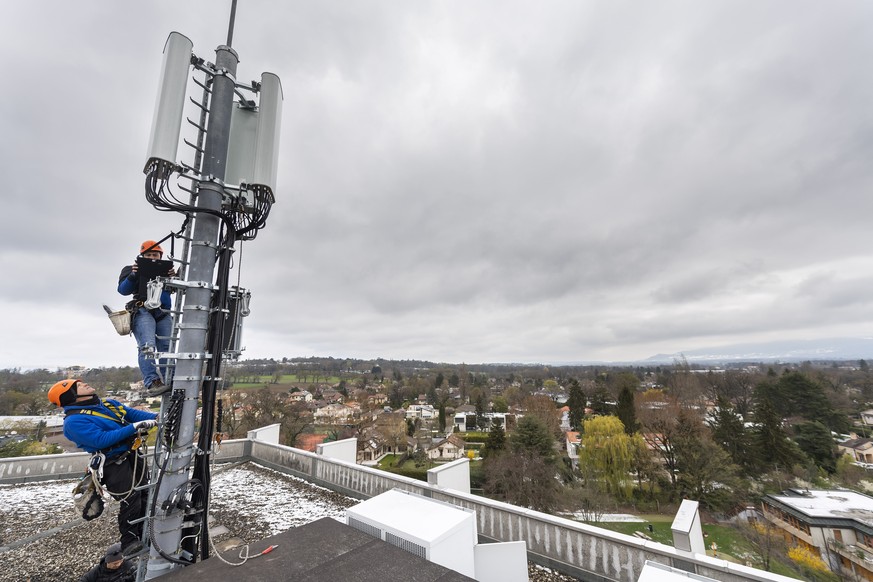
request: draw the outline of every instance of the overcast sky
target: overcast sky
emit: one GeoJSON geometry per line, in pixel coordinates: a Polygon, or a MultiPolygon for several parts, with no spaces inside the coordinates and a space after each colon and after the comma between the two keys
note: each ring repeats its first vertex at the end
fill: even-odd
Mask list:
{"type": "MultiPolygon", "coordinates": [[[[452,363],[626,360],[740,342],[870,336],[873,331],[873,74],[873,4],[868,1],[559,1],[351,2],[239,0],[233,44],[240,56],[239,79],[248,82],[267,70],[280,75],[285,95],[276,205],[264,230],[243,248],[239,281],[254,294],[243,338],[245,357],[322,356],[427,360],[452,363]]],[[[0,250],[3,313],[0,367],[135,365],[135,341],[115,334],[101,304],[120,309],[126,300],[116,293],[117,273],[134,259],[141,240],[162,237],[181,226],[182,216],[156,211],[145,201],[143,169],[165,38],[175,29],[192,39],[195,54],[212,62],[216,46],[226,41],[230,0],[125,2],[36,0],[6,4],[0,24],[2,91],[0,158],[5,243],[0,250]]],[[[180,147],[180,161],[193,157],[180,147]]]]}

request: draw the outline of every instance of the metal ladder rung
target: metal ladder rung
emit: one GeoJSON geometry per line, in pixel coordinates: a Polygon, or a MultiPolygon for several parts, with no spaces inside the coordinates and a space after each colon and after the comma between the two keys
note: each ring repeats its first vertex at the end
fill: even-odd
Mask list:
{"type": "MultiPolygon", "coordinates": [[[[199,153],[204,154],[206,149],[198,147],[197,145],[193,144],[186,139],[183,139],[183,142],[199,153]]],[[[178,186],[182,189],[188,191],[185,187],[181,186],[178,186]]]]}

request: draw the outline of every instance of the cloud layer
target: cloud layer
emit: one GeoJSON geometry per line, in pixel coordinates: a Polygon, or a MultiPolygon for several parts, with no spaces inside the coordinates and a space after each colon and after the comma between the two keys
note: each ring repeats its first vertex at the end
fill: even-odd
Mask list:
{"type": "MultiPolygon", "coordinates": [[[[873,5],[859,0],[832,6],[814,2],[552,2],[314,3],[240,1],[233,42],[243,82],[269,70],[281,76],[285,95],[277,202],[265,229],[241,251],[239,280],[254,294],[244,336],[247,357],[321,355],[426,359],[453,362],[621,360],[745,341],[868,335],[873,322],[871,237],[873,126],[873,82],[863,56],[873,54],[873,5]]],[[[133,340],[115,336],[99,305],[122,305],[114,285],[119,268],[132,261],[142,239],[163,237],[183,219],[153,210],[143,198],[143,166],[164,40],[175,29],[192,39],[196,53],[210,61],[226,37],[229,7],[213,2],[156,2],[130,7],[95,1],[72,4],[60,2],[18,3],[0,25],[6,91],[0,157],[7,245],[0,248],[5,316],[0,366],[135,365],[133,340]]]]}

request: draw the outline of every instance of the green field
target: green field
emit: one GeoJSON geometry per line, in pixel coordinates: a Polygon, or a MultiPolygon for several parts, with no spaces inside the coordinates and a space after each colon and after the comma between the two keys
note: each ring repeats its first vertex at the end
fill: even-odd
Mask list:
{"type": "Polygon", "coordinates": [[[336,376],[320,376],[310,375],[300,376],[293,374],[287,374],[279,377],[278,382],[273,383],[274,376],[270,375],[257,376],[257,382],[240,382],[234,383],[231,389],[247,389],[260,388],[266,386],[288,389],[295,385],[306,384],[338,384],[342,379],[336,376]]]}
{"type": "MultiPolygon", "coordinates": [[[[712,524],[703,524],[702,528],[705,536],[706,554],[713,557],[712,543],[716,543],[715,557],[732,562],[743,564],[749,563],[754,567],[762,567],[758,556],[752,547],[735,528],[726,525],[712,524]]],[[[639,515],[646,522],[592,522],[591,525],[612,531],[629,535],[633,535],[638,531],[650,537],[653,541],[673,546],[673,540],[671,528],[673,517],[661,515],[639,515]],[[652,525],[653,532],[649,532],[648,525],[652,525]]],[[[785,576],[796,577],[796,573],[776,560],[771,560],[771,571],[785,576]]]]}

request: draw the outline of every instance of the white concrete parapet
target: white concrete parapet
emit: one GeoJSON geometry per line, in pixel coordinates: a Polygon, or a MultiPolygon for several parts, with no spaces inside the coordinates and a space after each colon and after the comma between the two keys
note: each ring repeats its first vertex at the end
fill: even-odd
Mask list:
{"type": "Polygon", "coordinates": [[[428,470],[427,473],[428,483],[443,489],[450,489],[469,494],[471,492],[470,483],[469,458],[463,458],[451,462],[428,470]]]}
{"type": "Polygon", "coordinates": [[[60,479],[75,478],[83,475],[87,468],[90,454],[82,452],[53,455],[46,455],[8,458],[0,459],[0,483],[20,483],[53,479],[60,479]]]}
{"type": "Polygon", "coordinates": [[[344,461],[355,465],[357,457],[357,438],[351,438],[342,440],[331,442],[322,443],[318,445],[316,450],[317,454],[325,457],[344,461]]]}
{"type": "Polygon", "coordinates": [[[255,440],[274,444],[279,444],[280,431],[281,425],[279,424],[274,424],[268,426],[248,431],[247,436],[248,439],[255,441],[255,440]]]}

